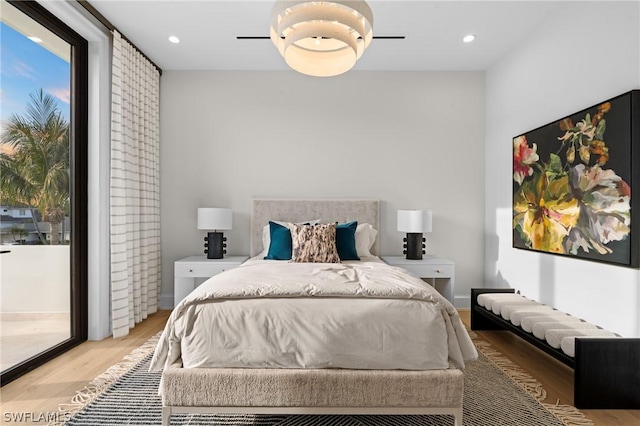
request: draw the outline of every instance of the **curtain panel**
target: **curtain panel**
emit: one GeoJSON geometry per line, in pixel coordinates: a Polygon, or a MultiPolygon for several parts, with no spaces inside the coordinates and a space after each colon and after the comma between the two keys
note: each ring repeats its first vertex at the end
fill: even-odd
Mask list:
{"type": "Polygon", "coordinates": [[[117,338],[127,335],[130,329],[149,315],[157,311],[161,282],[159,156],[159,93],[160,73],[138,50],[125,40],[117,31],[113,31],[112,86],[110,207],[110,235],[112,327],[113,337],[117,338]]]}

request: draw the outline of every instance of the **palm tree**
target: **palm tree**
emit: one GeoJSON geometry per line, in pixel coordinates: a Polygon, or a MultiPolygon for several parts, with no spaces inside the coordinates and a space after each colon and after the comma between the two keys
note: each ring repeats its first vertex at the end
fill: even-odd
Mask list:
{"type": "MultiPolygon", "coordinates": [[[[26,116],[12,115],[0,139],[0,144],[8,148],[0,152],[0,197],[6,202],[30,207],[35,222],[34,208],[39,210],[43,218],[50,226],[50,244],[59,244],[60,225],[64,220],[64,211],[69,202],[69,125],[58,109],[54,98],[40,90],[30,95],[30,101],[27,105],[26,116]]],[[[44,243],[44,239],[36,223],[36,227],[40,240],[44,243]]]]}

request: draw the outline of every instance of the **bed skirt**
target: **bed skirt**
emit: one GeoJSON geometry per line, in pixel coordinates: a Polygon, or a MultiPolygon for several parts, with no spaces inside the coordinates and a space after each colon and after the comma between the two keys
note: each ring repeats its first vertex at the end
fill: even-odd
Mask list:
{"type": "Polygon", "coordinates": [[[171,367],[164,370],[160,390],[163,403],[163,425],[169,425],[171,413],[233,413],[296,414],[448,414],[455,416],[455,425],[462,425],[463,372],[457,369],[416,371],[392,370],[302,369],[239,369],[235,368],[193,369],[171,367]]]}

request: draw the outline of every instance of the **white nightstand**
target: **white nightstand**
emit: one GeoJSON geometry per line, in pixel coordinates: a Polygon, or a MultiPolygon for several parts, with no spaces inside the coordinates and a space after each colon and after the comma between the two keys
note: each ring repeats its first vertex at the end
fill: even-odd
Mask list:
{"type": "Polygon", "coordinates": [[[228,256],[221,259],[209,259],[205,256],[191,256],[174,262],[174,307],[185,297],[199,285],[207,279],[224,271],[235,268],[247,260],[249,256],[228,256]]]}
{"type": "Polygon", "coordinates": [[[453,261],[436,257],[431,255],[424,255],[422,260],[409,260],[402,256],[381,256],[382,260],[390,265],[403,268],[419,278],[432,280],[431,285],[435,288],[448,300],[453,304],[454,288],[454,275],[455,265],[453,261]]]}

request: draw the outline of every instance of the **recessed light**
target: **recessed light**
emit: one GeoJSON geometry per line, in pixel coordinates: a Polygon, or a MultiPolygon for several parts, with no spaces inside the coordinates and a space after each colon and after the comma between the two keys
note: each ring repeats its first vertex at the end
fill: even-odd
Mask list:
{"type": "Polygon", "coordinates": [[[44,41],[38,37],[34,36],[29,36],[28,39],[36,43],[41,43],[44,41]]]}
{"type": "Polygon", "coordinates": [[[176,44],[180,42],[180,39],[178,37],[174,36],[170,36],[168,39],[170,42],[176,44]]]}
{"type": "Polygon", "coordinates": [[[469,43],[475,40],[475,35],[471,34],[467,34],[462,40],[466,43],[469,43]]]}

